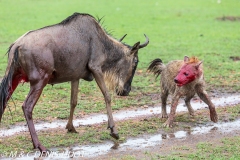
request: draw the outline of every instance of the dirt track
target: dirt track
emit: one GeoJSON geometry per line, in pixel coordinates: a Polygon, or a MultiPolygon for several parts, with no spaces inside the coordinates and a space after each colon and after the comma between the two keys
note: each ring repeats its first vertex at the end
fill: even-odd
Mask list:
{"type": "MultiPolygon", "coordinates": [[[[189,130],[181,130],[170,134],[160,131],[156,134],[152,135],[143,135],[140,137],[127,139],[126,142],[119,144],[119,147],[113,146],[118,149],[112,149],[114,142],[108,141],[102,144],[85,145],[73,146],[65,148],[66,151],[69,150],[76,153],[75,159],[103,159],[120,158],[129,155],[133,156],[137,159],[142,159],[150,156],[148,155],[146,156],[146,152],[154,156],[159,155],[167,155],[171,153],[179,151],[189,153],[193,152],[197,143],[210,141],[216,145],[218,144],[221,138],[226,137],[232,137],[240,134],[240,120],[233,122],[220,122],[216,124],[210,122],[204,126],[199,125],[194,127],[189,130]],[[181,146],[187,146],[187,149],[182,149],[181,146]]],[[[140,117],[147,117],[160,114],[160,107],[153,106],[153,107],[148,106],[144,108],[132,110],[127,110],[115,112],[114,115],[115,120],[118,121],[129,119],[137,119],[140,117]]],[[[227,95],[220,97],[212,97],[212,101],[217,107],[221,107],[231,105],[240,104],[240,97],[239,93],[234,95],[227,95]]],[[[106,122],[106,115],[98,114],[90,115],[78,120],[75,120],[75,126],[84,125],[89,125],[106,122]]],[[[27,127],[23,125],[19,127],[13,126],[9,129],[1,129],[0,134],[0,138],[4,138],[4,136],[9,136],[27,131],[27,127]]],[[[66,121],[59,121],[52,123],[40,123],[36,125],[37,130],[46,130],[60,127],[64,127],[66,125],[66,121]]],[[[206,105],[197,99],[194,99],[192,103],[194,110],[201,110],[206,108],[206,105]]],[[[178,112],[186,112],[187,110],[182,101],[178,106],[178,112]]],[[[33,154],[29,157],[25,157],[22,159],[31,159],[36,156],[33,154]]],[[[48,148],[51,150],[56,150],[56,148],[54,149],[48,148]]]]}
{"type": "MultiPolygon", "coordinates": [[[[181,138],[171,138],[163,140],[162,143],[149,147],[145,147],[143,148],[139,147],[139,149],[131,149],[129,146],[129,149],[124,151],[119,152],[114,150],[113,151],[109,151],[107,154],[103,155],[97,157],[97,159],[107,160],[108,159],[115,158],[119,158],[119,159],[127,155],[131,155],[137,159],[150,159],[151,156],[149,154],[153,156],[157,157],[157,155],[169,155],[169,154],[181,152],[182,153],[193,153],[196,149],[196,145],[200,142],[210,142],[214,145],[217,146],[222,138],[227,137],[229,138],[235,136],[240,136],[240,127],[239,129],[231,132],[222,132],[218,130],[213,130],[209,133],[203,134],[193,135],[189,135],[185,137],[181,138]]],[[[92,158],[90,159],[96,159],[96,157],[92,158]]],[[[88,159],[90,158],[85,158],[88,159]]]]}

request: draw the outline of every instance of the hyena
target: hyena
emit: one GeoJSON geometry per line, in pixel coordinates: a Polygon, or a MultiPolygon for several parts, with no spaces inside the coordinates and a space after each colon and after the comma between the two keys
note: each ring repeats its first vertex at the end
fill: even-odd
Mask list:
{"type": "Polygon", "coordinates": [[[205,82],[203,72],[203,62],[197,59],[199,58],[193,57],[190,58],[185,55],[184,60],[177,60],[171,61],[166,65],[163,64],[161,59],[156,59],[151,62],[148,68],[148,71],[153,72],[156,78],[161,74],[160,84],[161,86],[161,91],[162,111],[161,118],[168,118],[166,122],[162,125],[165,127],[172,127],[173,125],[175,114],[179,99],[182,97],[185,97],[185,103],[191,116],[194,116],[194,111],[189,101],[194,97],[195,93],[197,93],[201,100],[205,102],[208,106],[210,111],[210,117],[213,122],[218,122],[218,117],[214,105],[211,101],[205,89],[205,82]],[[167,115],[166,108],[166,104],[167,98],[169,94],[172,94],[173,96],[171,104],[171,110],[169,116],[167,115]]]}

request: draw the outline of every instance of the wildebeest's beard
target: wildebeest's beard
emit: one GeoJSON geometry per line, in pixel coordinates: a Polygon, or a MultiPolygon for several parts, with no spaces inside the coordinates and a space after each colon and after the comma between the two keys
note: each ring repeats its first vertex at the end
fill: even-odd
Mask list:
{"type": "Polygon", "coordinates": [[[140,42],[135,43],[132,47],[125,45],[126,46],[125,50],[121,50],[119,51],[117,47],[114,47],[112,53],[113,53],[106,62],[103,68],[102,67],[104,74],[104,78],[106,86],[111,90],[115,90],[116,94],[122,96],[128,96],[130,91],[131,91],[131,84],[138,62],[138,50],[147,46],[149,42],[149,38],[145,35],[146,39],[146,43],[140,44],[140,42]],[[111,59],[111,61],[108,60],[111,59]]]}
{"type": "Polygon", "coordinates": [[[131,91],[131,83],[137,66],[136,65],[133,69],[131,65],[123,65],[121,66],[125,68],[124,70],[128,70],[129,73],[122,73],[118,70],[116,69],[112,69],[105,72],[104,73],[104,77],[105,83],[109,90],[115,91],[117,95],[122,96],[128,96],[130,91],[131,91]]]}
{"type": "Polygon", "coordinates": [[[118,74],[119,73],[115,70],[109,70],[105,72],[104,75],[104,80],[106,85],[109,90],[116,90],[117,87],[119,91],[122,91],[124,86],[124,83],[118,74]]]}

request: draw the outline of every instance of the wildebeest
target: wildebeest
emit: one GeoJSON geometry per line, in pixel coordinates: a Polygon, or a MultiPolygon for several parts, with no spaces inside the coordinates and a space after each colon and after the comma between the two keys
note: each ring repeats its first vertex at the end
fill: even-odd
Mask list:
{"type": "Polygon", "coordinates": [[[128,95],[131,89],[131,84],[138,62],[138,50],[148,45],[149,39],[145,34],[146,40],[145,44],[135,43],[132,47],[121,42],[124,37],[119,41],[114,39],[105,31],[94,17],[88,14],[75,13],[58,24],[52,25],[28,32],[19,38],[9,47],[8,54],[8,65],[4,76],[0,86],[0,121],[6,107],[7,102],[20,82],[30,82],[30,91],[23,104],[22,107],[28,126],[31,136],[34,148],[37,148],[41,151],[46,151],[46,149],[39,141],[35,129],[32,116],[32,111],[40,96],[44,87],[48,84],[55,84],[65,82],[71,82],[71,96],[70,103],[71,105],[70,114],[66,128],[70,132],[76,132],[72,122],[74,110],[77,103],[77,98],[79,83],[79,79],[83,79],[91,82],[94,78],[104,97],[106,105],[108,120],[108,127],[111,131],[111,136],[118,140],[118,133],[113,120],[111,105],[111,98],[107,86],[117,91],[117,94],[124,96],[128,95]]]}
{"type": "Polygon", "coordinates": [[[185,103],[191,116],[195,115],[190,103],[190,101],[194,96],[196,92],[200,98],[209,106],[210,113],[210,117],[213,122],[217,122],[218,120],[217,114],[215,110],[215,106],[214,105],[209,98],[205,89],[205,82],[203,72],[203,62],[197,59],[199,58],[193,57],[190,58],[185,55],[184,60],[177,60],[171,61],[166,65],[163,64],[161,59],[156,59],[151,62],[148,68],[148,71],[152,72],[158,77],[161,73],[161,78],[160,82],[161,90],[162,111],[161,118],[165,118],[169,117],[163,126],[166,127],[172,127],[174,121],[176,109],[178,104],[179,99],[185,95],[185,103]],[[174,96],[172,97],[170,114],[168,117],[166,110],[166,104],[167,98],[170,93],[174,96]]]}

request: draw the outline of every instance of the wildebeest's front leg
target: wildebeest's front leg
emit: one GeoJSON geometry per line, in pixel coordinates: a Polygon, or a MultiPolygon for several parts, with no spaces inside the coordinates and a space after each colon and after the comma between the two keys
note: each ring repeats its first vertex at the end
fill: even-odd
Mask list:
{"type": "Polygon", "coordinates": [[[218,121],[218,117],[216,112],[214,104],[213,104],[208,96],[206,91],[204,89],[202,85],[196,85],[195,88],[197,93],[200,98],[201,99],[208,105],[210,112],[210,117],[211,121],[216,122],[218,121]]]}
{"type": "Polygon", "coordinates": [[[46,85],[49,79],[49,77],[47,74],[44,76],[39,80],[30,81],[30,91],[22,107],[24,113],[28,126],[32,140],[34,148],[38,148],[41,152],[46,151],[46,148],[39,142],[37,134],[35,130],[35,128],[33,122],[32,113],[33,109],[41,94],[43,89],[46,85]]]}
{"type": "Polygon", "coordinates": [[[119,136],[116,128],[115,125],[112,114],[111,102],[111,98],[108,90],[106,87],[104,80],[102,70],[97,67],[91,66],[90,64],[90,68],[95,79],[104,97],[106,105],[108,120],[108,128],[110,128],[111,132],[111,134],[110,134],[113,138],[118,139],[119,139],[119,136]]]}
{"type": "Polygon", "coordinates": [[[73,118],[74,110],[77,104],[78,90],[79,84],[79,80],[74,80],[76,81],[72,81],[71,84],[71,95],[70,106],[71,104],[70,114],[67,125],[66,124],[66,128],[68,131],[69,132],[77,133],[77,132],[74,127],[73,124],[73,118]]]}
{"type": "Polygon", "coordinates": [[[163,127],[172,127],[173,125],[174,120],[177,106],[178,104],[179,98],[182,97],[178,94],[175,94],[173,97],[171,105],[171,108],[170,113],[167,120],[163,125],[163,127]]]}

